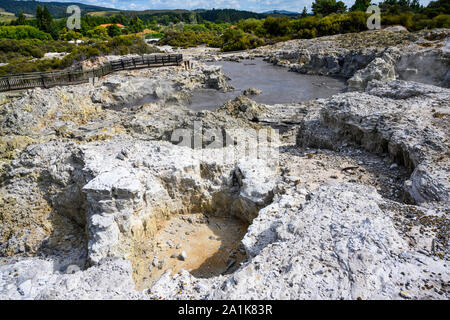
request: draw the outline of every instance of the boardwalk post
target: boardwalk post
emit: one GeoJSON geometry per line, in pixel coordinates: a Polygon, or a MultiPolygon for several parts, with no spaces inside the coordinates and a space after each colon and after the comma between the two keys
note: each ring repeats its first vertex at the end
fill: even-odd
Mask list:
{"type": "Polygon", "coordinates": [[[6,78],[8,86],[8,91],[11,90],[11,85],[10,84],[9,77],[6,78]]]}

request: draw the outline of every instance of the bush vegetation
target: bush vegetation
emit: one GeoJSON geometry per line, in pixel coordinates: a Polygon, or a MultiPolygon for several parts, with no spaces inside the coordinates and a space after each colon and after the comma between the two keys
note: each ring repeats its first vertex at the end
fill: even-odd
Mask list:
{"type": "Polygon", "coordinates": [[[141,37],[130,35],[113,37],[108,42],[93,40],[83,45],[76,46],[62,41],[19,40],[12,41],[8,40],[0,39],[0,61],[8,61],[9,65],[0,66],[0,75],[30,72],[40,72],[64,69],[73,65],[73,63],[101,55],[114,54],[120,55],[131,54],[148,54],[158,52],[156,48],[147,45],[141,37]],[[32,58],[42,58],[45,52],[71,52],[62,59],[55,58],[51,59],[29,59],[32,58]]]}
{"type": "Polygon", "coordinates": [[[53,36],[36,28],[31,26],[25,25],[20,25],[18,26],[0,26],[0,38],[13,39],[17,40],[28,39],[51,40],[53,36]]]}
{"type": "Polygon", "coordinates": [[[21,58],[23,59],[42,58],[46,52],[69,52],[73,50],[75,46],[72,44],[62,41],[46,40],[44,41],[37,39],[15,40],[9,39],[0,39],[0,63],[6,63],[11,60],[21,58]]]}
{"type": "Polygon", "coordinates": [[[179,30],[171,30],[166,32],[162,38],[159,43],[163,45],[170,45],[176,47],[186,48],[195,46],[205,44],[212,47],[220,47],[220,36],[215,33],[207,31],[179,30]]]}

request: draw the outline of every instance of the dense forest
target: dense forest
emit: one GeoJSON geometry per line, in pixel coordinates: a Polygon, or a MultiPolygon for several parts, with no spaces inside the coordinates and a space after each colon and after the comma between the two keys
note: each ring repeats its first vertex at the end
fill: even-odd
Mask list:
{"type": "Polygon", "coordinates": [[[266,18],[269,14],[263,14],[246,11],[243,11],[231,9],[220,9],[216,10],[206,10],[198,13],[202,19],[212,22],[219,23],[230,23],[240,21],[240,20],[253,18],[257,19],[261,19],[266,18]]]}
{"type": "Polygon", "coordinates": [[[106,8],[98,6],[90,5],[74,2],[50,2],[28,1],[2,0],[0,0],[0,6],[4,11],[13,13],[17,15],[20,13],[30,14],[35,15],[37,6],[41,7],[46,6],[53,17],[58,18],[67,17],[66,11],[67,7],[73,4],[79,6],[83,13],[110,10],[116,10],[114,9],[106,8]]]}
{"type": "Polygon", "coordinates": [[[55,18],[62,18],[67,17],[66,9],[70,5],[78,5],[82,11],[82,15],[94,12],[101,12],[107,15],[112,15],[116,12],[128,17],[137,16],[144,21],[152,21],[155,23],[176,23],[181,21],[187,23],[194,21],[202,22],[203,20],[220,23],[226,23],[235,22],[243,19],[254,18],[261,19],[266,17],[270,14],[262,14],[253,12],[230,9],[220,9],[206,10],[200,9],[192,11],[186,10],[156,10],[134,11],[123,11],[115,9],[102,7],[74,2],[50,2],[28,1],[4,0],[0,0],[0,6],[4,11],[13,13],[17,15],[21,13],[34,15],[38,6],[43,7],[47,7],[51,15],[55,18]]]}

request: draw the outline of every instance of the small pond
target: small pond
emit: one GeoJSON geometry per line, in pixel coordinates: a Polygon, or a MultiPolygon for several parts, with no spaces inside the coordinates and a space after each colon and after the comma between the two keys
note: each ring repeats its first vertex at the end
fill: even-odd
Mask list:
{"type": "Polygon", "coordinates": [[[189,108],[193,110],[212,110],[218,108],[228,101],[233,99],[241,94],[245,90],[249,88],[256,88],[262,90],[262,94],[250,97],[257,102],[267,104],[277,104],[298,103],[319,98],[325,98],[344,91],[346,87],[345,79],[325,76],[307,75],[294,72],[289,72],[287,68],[273,65],[266,62],[259,58],[252,60],[244,60],[240,62],[222,61],[207,63],[211,65],[221,65],[223,73],[231,79],[229,83],[236,89],[232,91],[224,93],[213,89],[201,89],[194,91],[189,108]]]}

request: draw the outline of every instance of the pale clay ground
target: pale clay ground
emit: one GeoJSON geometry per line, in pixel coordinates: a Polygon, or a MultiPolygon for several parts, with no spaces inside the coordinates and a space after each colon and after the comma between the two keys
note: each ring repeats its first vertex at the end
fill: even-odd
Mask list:
{"type": "Polygon", "coordinates": [[[187,71],[179,67],[121,72],[103,79],[93,87],[83,85],[2,95],[0,119],[0,253],[0,299],[158,299],[163,298],[208,299],[447,299],[449,294],[448,239],[448,120],[450,95],[444,66],[448,63],[448,31],[435,30],[433,37],[426,33],[382,32],[341,35],[302,41],[290,41],[246,52],[217,55],[214,49],[196,48],[184,50],[185,57],[194,61],[194,68],[187,71]],[[216,111],[194,112],[186,108],[190,93],[199,88],[230,90],[220,68],[204,65],[202,61],[251,59],[262,56],[271,62],[301,73],[347,76],[352,91],[309,103],[269,106],[259,105],[243,96],[216,111]],[[247,159],[219,164],[213,149],[200,156],[197,151],[168,143],[168,134],[178,127],[191,128],[191,123],[200,119],[207,128],[257,128],[269,126],[282,128],[278,164],[247,159]],[[135,104],[147,96],[155,98],[143,106],[135,104]]]}

